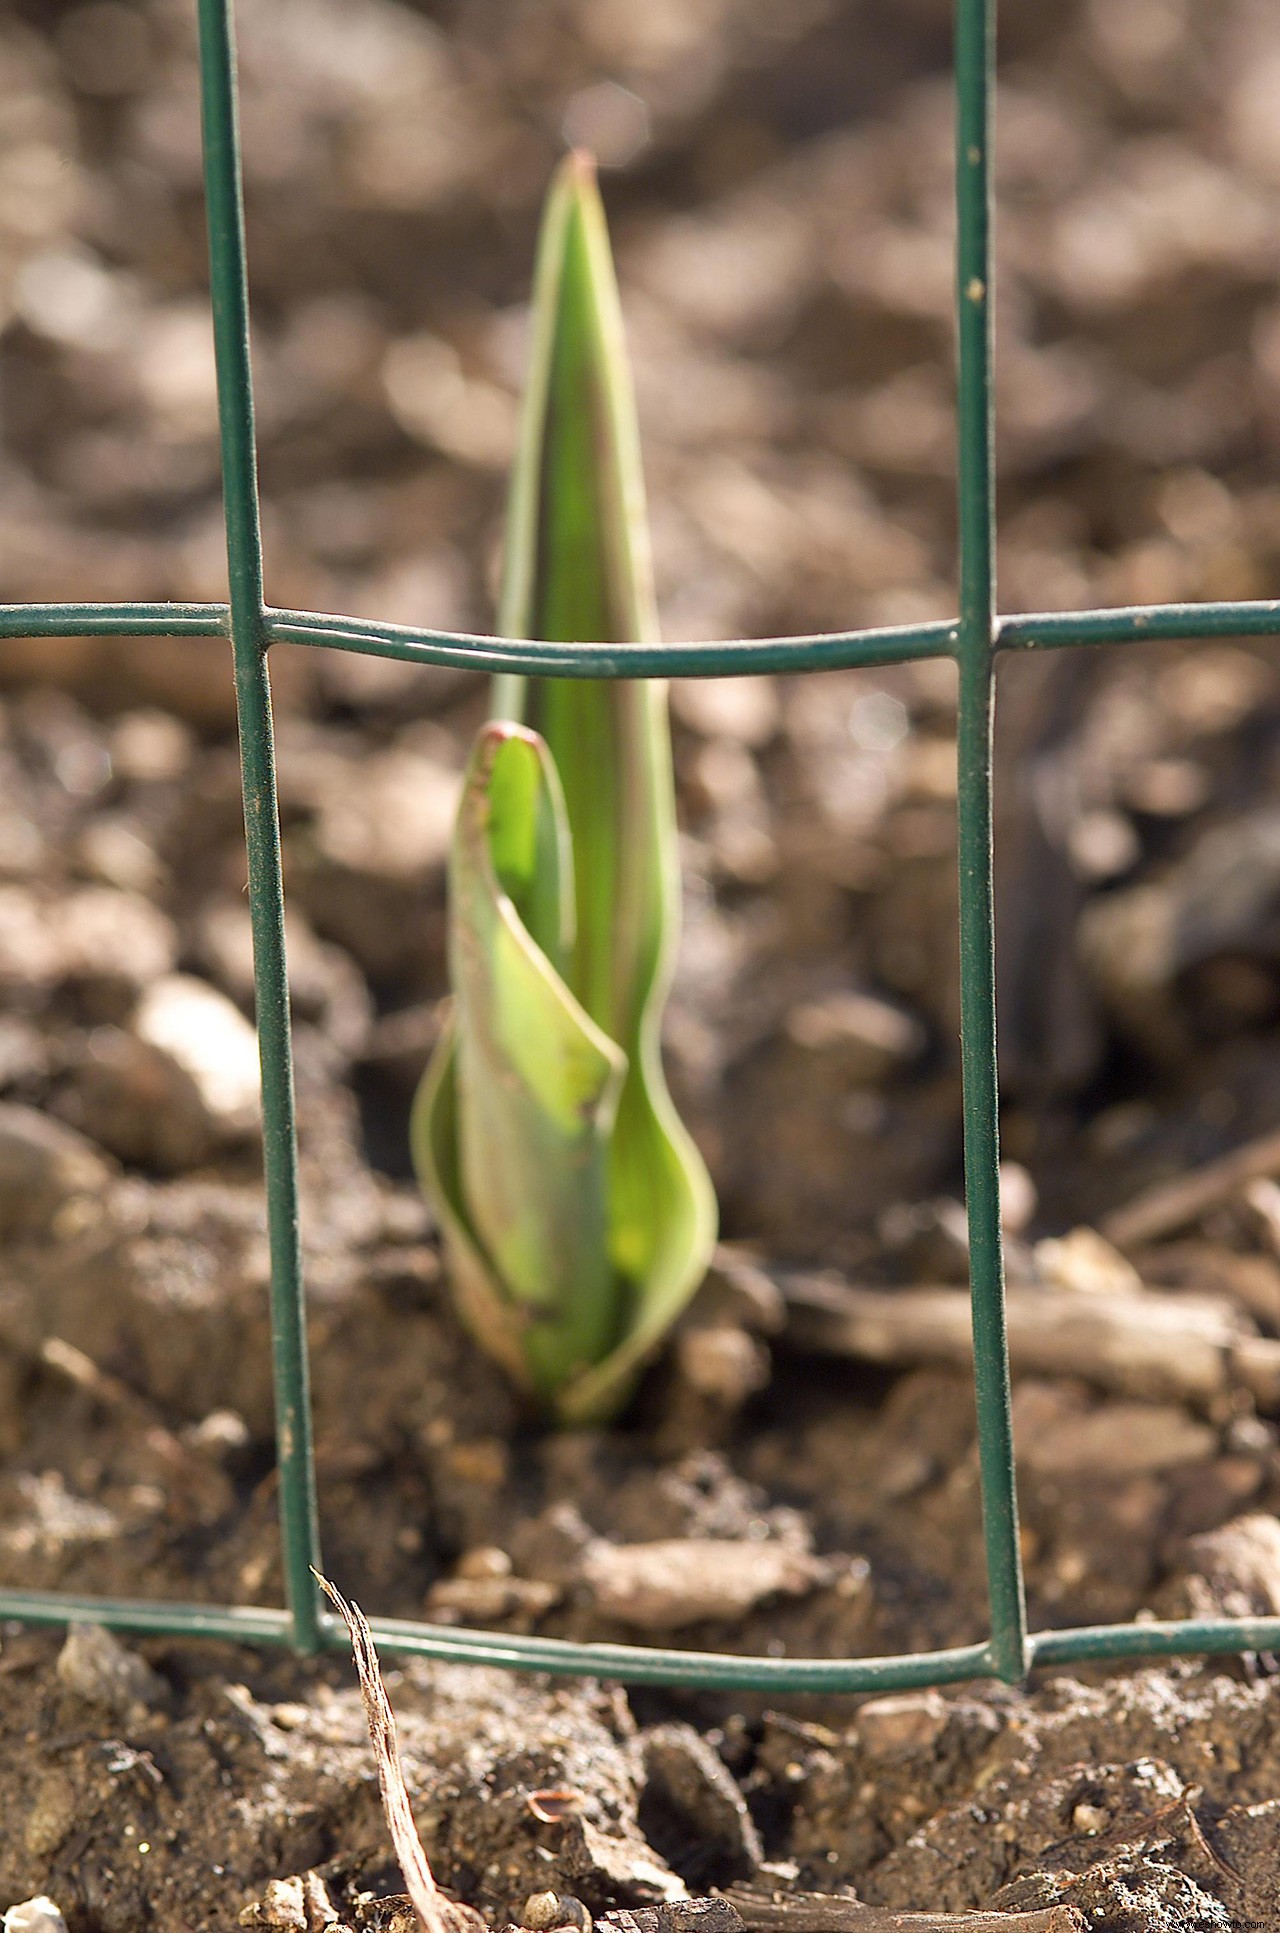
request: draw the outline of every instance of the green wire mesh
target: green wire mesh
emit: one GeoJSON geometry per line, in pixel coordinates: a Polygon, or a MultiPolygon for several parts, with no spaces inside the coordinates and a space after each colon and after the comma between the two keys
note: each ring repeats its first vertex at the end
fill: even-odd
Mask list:
{"type": "Polygon", "coordinates": [[[755,1657],[531,1638],[375,1618],[373,1634],[384,1649],[447,1660],[687,1687],[784,1692],[859,1692],[989,1678],[1017,1682],[1034,1664],[1280,1649],[1280,1617],[1107,1625],[1028,1634],[1019,1547],[999,1207],[991,809],[993,682],[997,651],[1148,640],[1280,635],[1280,602],[1215,603],[996,618],[992,432],[991,122],[994,87],[994,0],[957,0],[955,37],[960,607],[958,620],[819,636],[681,645],[564,645],[467,636],[266,607],[264,600],[231,0],[198,0],[206,189],[229,576],[228,604],[25,604],[0,607],[0,637],[87,635],[223,636],[232,645],[239,726],[261,1063],[280,1510],[287,1609],[244,1608],[0,1591],[0,1616],[48,1626],[88,1617],[118,1629],[288,1646],[302,1652],[347,1645],[345,1630],[323,1609],[314,1575],[320,1560],[299,1229],[296,1137],[275,766],[267,660],[270,644],[288,641],[430,664],[585,678],[803,672],[951,656],[959,664],[958,803],[963,1105],[979,1451],[991,1632],[988,1642],[945,1650],[862,1660],[755,1657]]]}

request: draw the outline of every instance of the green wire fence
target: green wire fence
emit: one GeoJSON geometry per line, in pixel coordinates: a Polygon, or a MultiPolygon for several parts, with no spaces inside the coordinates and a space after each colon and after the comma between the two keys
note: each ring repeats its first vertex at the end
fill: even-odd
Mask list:
{"type": "Polygon", "coordinates": [[[959,619],[821,636],[694,644],[559,644],[476,637],[268,607],[264,600],[231,0],[198,0],[205,172],[229,577],[228,604],[23,604],[0,607],[0,636],[139,635],[227,638],[232,649],[238,714],[261,1058],[280,1510],[287,1610],[0,1591],[0,1617],[52,1626],[87,1617],[118,1629],[287,1646],[304,1653],[348,1644],[345,1629],[323,1609],[315,1577],[320,1558],[299,1227],[296,1134],[268,656],[273,642],[321,646],[421,663],[581,678],[795,673],[953,656],[959,665],[958,798],[963,1102],[978,1434],[991,1631],[988,1642],[912,1655],[854,1660],[757,1657],[523,1637],[375,1618],[373,1634],[384,1649],[434,1658],[686,1687],[783,1692],[861,1692],[989,1678],[1017,1682],[1036,1664],[1280,1649],[1280,1617],[1115,1624],[1028,1634],[1019,1547],[999,1208],[991,803],[993,681],[998,651],[1220,636],[1280,636],[1280,601],[1179,605],[998,618],[995,611],[991,149],[994,82],[994,0],[956,0],[959,619]]]}

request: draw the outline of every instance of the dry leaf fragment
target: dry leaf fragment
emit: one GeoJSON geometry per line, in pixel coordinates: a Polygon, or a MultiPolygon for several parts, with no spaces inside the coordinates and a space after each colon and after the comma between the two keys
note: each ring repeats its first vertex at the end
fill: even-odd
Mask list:
{"type": "Polygon", "coordinates": [[[529,1810],[536,1820],[545,1824],[559,1824],[577,1812],[584,1802],[584,1794],[569,1786],[535,1790],[529,1794],[526,1802],[529,1810]]]}

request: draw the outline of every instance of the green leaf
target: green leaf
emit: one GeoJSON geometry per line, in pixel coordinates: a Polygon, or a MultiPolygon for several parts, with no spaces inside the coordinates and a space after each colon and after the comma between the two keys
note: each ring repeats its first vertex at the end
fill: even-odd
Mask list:
{"type": "Polygon", "coordinates": [[[465,779],[450,867],[451,922],[450,965],[455,1000],[451,1054],[456,1185],[473,1240],[519,1313],[528,1373],[539,1393],[550,1396],[568,1375],[590,1367],[612,1348],[620,1329],[619,1286],[608,1253],[608,1165],[626,1059],[569,992],[543,946],[562,951],[573,942],[573,906],[563,802],[554,768],[540,739],[516,724],[491,723],[479,735],[465,779]]]}
{"type": "MultiPolygon", "coordinates": [[[[600,1419],[624,1401],[635,1372],[698,1285],[715,1237],[715,1202],[705,1167],[673,1108],[660,1067],[659,1032],[678,920],[679,879],[666,688],[655,682],[498,679],[494,723],[481,735],[467,776],[451,868],[452,970],[456,1007],[415,1109],[415,1155],[445,1228],[461,1303],[480,1339],[565,1422],[600,1419]]],[[[604,215],[589,162],[575,155],[562,166],[549,198],[537,257],[529,376],[510,499],[500,622],[504,634],[562,641],[647,640],[657,635],[636,417],[604,215]]]]}

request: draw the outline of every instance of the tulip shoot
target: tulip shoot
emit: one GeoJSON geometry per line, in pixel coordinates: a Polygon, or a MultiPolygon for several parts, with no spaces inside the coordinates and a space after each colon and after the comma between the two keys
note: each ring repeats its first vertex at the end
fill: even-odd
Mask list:
{"type": "MultiPolygon", "coordinates": [[[[467,767],[449,865],[451,1013],[414,1107],[413,1156],[443,1228],[454,1295],[474,1335],[555,1421],[574,1426],[606,1420],[625,1400],[641,1365],[699,1284],[715,1237],[715,1201],[707,1172],[666,1091],[658,1037],[680,907],[675,812],[665,685],[655,682],[503,678],[495,681],[494,716],[481,730],[467,767]]],[[[565,642],[652,641],[657,631],[635,407],[604,214],[589,161],[572,155],[559,171],[545,210],[535,278],[530,365],[509,503],[500,622],[504,635],[565,642]]]]}

